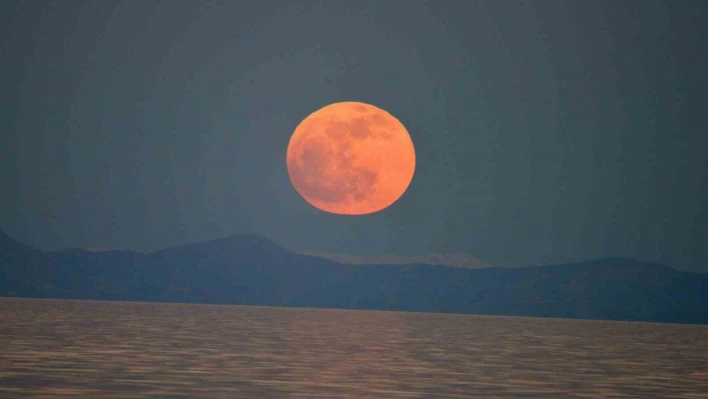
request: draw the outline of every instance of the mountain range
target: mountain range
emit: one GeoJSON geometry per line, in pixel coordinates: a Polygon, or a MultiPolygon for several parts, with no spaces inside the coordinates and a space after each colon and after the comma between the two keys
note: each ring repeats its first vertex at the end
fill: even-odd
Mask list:
{"type": "Polygon", "coordinates": [[[626,258],[606,258],[571,264],[523,267],[492,267],[475,269],[425,264],[368,264],[350,265],[315,256],[293,253],[262,237],[253,235],[238,235],[216,240],[173,247],[146,254],[128,251],[107,251],[97,252],[75,249],[45,252],[17,241],[0,231],[0,296],[133,301],[146,301],[408,311],[663,322],[708,324],[708,275],[681,271],[659,264],[641,262],[626,258]]]}

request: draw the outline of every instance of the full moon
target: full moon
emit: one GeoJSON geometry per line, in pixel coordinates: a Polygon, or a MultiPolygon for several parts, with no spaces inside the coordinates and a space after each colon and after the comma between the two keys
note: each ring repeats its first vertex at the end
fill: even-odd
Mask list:
{"type": "Polygon", "coordinates": [[[414,146],[406,129],[399,120],[384,110],[369,104],[358,102],[341,102],[328,105],[307,116],[296,128],[289,142],[287,150],[287,169],[294,188],[311,205],[325,212],[347,215],[362,215],[381,211],[396,202],[406,191],[413,177],[416,162],[414,146]]]}

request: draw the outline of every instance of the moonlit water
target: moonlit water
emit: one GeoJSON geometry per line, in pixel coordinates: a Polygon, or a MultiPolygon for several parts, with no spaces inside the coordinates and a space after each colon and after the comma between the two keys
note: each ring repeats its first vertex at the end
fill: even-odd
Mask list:
{"type": "Polygon", "coordinates": [[[708,392],[708,326],[386,312],[255,307],[0,298],[0,398],[287,398],[312,397],[335,398],[409,398],[540,397],[578,398],[617,397],[698,398],[708,392]]]}

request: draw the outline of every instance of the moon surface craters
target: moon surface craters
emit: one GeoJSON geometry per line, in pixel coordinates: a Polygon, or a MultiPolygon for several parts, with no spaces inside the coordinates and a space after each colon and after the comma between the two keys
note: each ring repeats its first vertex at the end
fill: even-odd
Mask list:
{"type": "Polygon", "coordinates": [[[312,113],[297,126],[288,146],[287,157],[288,171],[295,189],[312,205],[322,210],[340,214],[359,215],[376,212],[389,206],[403,194],[411,181],[415,168],[415,151],[409,135],[405,128],[396,118],[379,108],[365,103],[345,102],[331,104],[312,113]]]}
{"type": "Polygon", "coordinates": [[[350,146],[345,142],[333,142],[314,137],[307,141],[301,150],[297,165],[300,173],[296,174],[298,185],[306,194],[323,202],[342,203],[350,195],[356,200],[363,200],[376,184],[377,172],[361,166],[355,165],[355,157],[350,146]]]}

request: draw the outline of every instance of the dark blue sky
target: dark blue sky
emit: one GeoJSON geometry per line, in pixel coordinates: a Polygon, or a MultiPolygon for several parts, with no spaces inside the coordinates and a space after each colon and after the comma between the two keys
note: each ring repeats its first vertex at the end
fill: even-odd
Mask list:
{"type": "Polygon", "coordinates": [[[703,1],[468,1],[275,2],[257,1],[4,1],[0,3],[0,230],[44,250],[71,247],[147,250],[241,233],[263,234],[289,249],[361,253],[467,252],[492,264],[540,264],[609,256],[628,256],[708,273],[708,5],[703,1]],[[387,211],[360,217],[333,216],[312,208],[291,188],[285,164],[285,151],[292,130],[308,113],[335,101],[366,101],[390,111],[408,128],[417,150],[417,172],[407,193],[387,211]]]}

